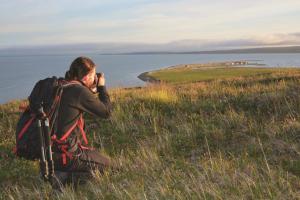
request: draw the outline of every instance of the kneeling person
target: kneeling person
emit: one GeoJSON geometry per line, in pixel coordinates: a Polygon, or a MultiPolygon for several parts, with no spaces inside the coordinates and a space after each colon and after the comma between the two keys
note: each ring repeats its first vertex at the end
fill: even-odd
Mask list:
{"type": "Polygon", "coordinates": [[[55,134],[52,138],[53,139],[53,143],[52,147],[54,155],[54,168],[56,172],[89,172],[92,170],[98,170],[101,172],[112,164],[109,158],[86,146],[88,143],[84,130],[84,124],[82,114],[85,112],[102,118],[106,118],[110,117],[111,107],[110,99],[105,87],[105,79],[103,74],[97,77],[96,72],[96,66],[91,59],[84,57],[77,57],[72,63],[69,70],[66,72],[65,79],[69,82],[74,83],[64,88],[61,98],[57,119],[55,134]],[[94,95],[95,89],[99,96],[94,95]]]}

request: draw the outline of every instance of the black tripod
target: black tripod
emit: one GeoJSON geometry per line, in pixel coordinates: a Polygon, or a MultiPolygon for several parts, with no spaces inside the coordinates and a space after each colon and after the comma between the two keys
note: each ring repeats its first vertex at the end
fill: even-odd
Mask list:
{"type": "Polygon", "coordinates": [[[41,175],[44,180],[49,181],[51,182],[54,176],[54,164],[52,156],[51,139],[51,137],[49,125],[49,119],[47,118],[41,118],[37,120],[38,131],[40,144],[40,151],[41,155],[40,160],[40,167],[41,175]]]}
{"type": "MultiPolygon", "coordinates": [[[[80,177],[86,177],[90,174],[89,173],[79,172],[72,172],[60,171],[54,170],[54,163],[52,155],[53,154],[52,150],[51,141],[51,131],[53,127],[50,128],[49,119],[44,113],[42,108],[41,108],[37,120],[38,135],[40,143],[40,172],[43,179],[44,180],[50,182],[53,188],[57,189],[62,190],[65,183],[70,180],[74,183],[74,180],[78,181],[80,177]]],[[[53,118],[56,119],[57,115],[57,113],[55,113],[53,118]]]]}
{"type": "Polygon", "coordinates": [[[54,163],[52,155],[51,136],[51,134],[49,124],[49,119],[44,117],[42,117],[37,119],[38,135],[40,143],[40,152],[41,154],[39,162],[40,162],[40,172],[43,179],[51,184],[53,188],[57,189],[62,190],[67,174],[68,173],[60,173],[56,174],[54,170],[54,163]]]}

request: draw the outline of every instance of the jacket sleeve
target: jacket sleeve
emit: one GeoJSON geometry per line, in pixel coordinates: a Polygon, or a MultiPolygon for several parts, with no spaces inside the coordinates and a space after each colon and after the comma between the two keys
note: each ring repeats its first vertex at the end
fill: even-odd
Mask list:
{"type": "Polygon", "coordinates": [[[97,94],[93,94],[88,88],[84,88],[81,92],[79,97],[78,108],[81,110],[89,113],[103,118],[107,118],[110,116],[111,112],[111,104],[109,96],[105,87],[106,86],[102,86],[97,88],[98,92],[98,96],[97,94]]]}

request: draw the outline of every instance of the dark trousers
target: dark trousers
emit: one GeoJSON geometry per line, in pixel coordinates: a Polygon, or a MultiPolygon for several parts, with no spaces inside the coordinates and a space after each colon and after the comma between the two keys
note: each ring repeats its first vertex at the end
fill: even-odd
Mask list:
{"type": "MultiPolygon", "coordinates": [[[[99,153],[98,151],[89,149],[83,150],[84,149],[80,149],[73,154],[72,158],[71,158],[67,156],[66,164],[63,164],[62,159],[62,154],[58,153],[54,153],[53,160],[54,158],[55,172],[57,174],[64,174],[65,178],[67,177],[65,176],[72,177],[77,177],[74,179],[86,179],[91,177],[93,171],[98,170],[101,174],[106,169],[112,166],[109,158],[99,153]]],[[[66,182],[62,180],[61,180],[61,182],[66,182]]]]}
{"type": "Polygon", "coordinates": [[[53,157],[54,163],[55,177],[51,180],[52,187],[58,189],[62,189],[64,184],[71,183],[84,183],[88,180],[93,177],[93,171],[98,170],[103,175],[104,170],[110,167],[112,167],[111,162],[109,158],[99,153],[98,151],[90,149],[84,149],[78,148],[73,154],[72,158],[68,157],[66,164],[63,164],[62,153],[54,153],[53,157]]]}
{"type": "Polygon", "coordinates": [[[104,169],[108,168],[111,164],[110,163],[110,159],[107,157],[94,150],[83,150],[80,155],[76,156],[75,157],[75,158],[70,169],[71,171],[76,172],[76,171],[83,172],[89,172],[95,170],[99,170],[102,174],[104,170],[104,169]]]}

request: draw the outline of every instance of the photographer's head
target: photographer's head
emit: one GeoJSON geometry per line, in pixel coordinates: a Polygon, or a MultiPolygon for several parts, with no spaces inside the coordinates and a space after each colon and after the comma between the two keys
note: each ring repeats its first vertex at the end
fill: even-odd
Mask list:
{"type": "Polygon", "coordinates": [[[87,87],[91,87],[93,84],[95,80],[96,70],[96,66],[94,62],[89,58],[85,57],[77,57],[72,63],[69,70],[66,72],[65,77],[68,80],[77,80],[83,82],[87,87]]]}

